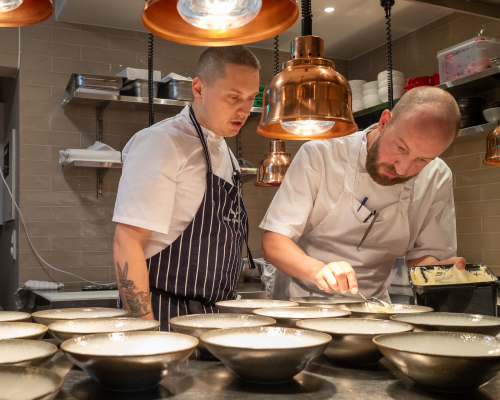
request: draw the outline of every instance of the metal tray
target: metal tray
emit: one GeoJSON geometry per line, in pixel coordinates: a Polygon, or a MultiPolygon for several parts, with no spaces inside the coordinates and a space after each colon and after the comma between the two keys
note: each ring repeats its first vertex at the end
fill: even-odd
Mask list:
{"type": "Polygon", "coordinates": [[[479,282],[452,284],[434,285],[416,285],[413,281],[411,275],[411,271],[417,268],[431,269],[438,268],[452,268],[454,265],[437,265],[421,267],[413,267],[408,269],[409,280],[413,293],[415,304],[432,307],[437,312],[453,312],[479,314],[497,316],[497,293],[500,282],[485,264],[466,264],[466,270],[473,271],[485,267],[487,271],[491,274],[494,280],[485,282],[479,282]]]}
{"type": "Polygon", "coordinates": [[[158,93],[160,98],[176,100],[187,101],[194,101],[194,97],[192,91],[192,81],[175,80],[175,79],[162,85],[159,89],[158,93]]]}
{"type": "Polygon", "coordinates": [[[85,74],[73,73],[71,76],[66,89],[67,92],[70,93],[79,88],[82,88],[98,90],[119,91],[123,88],[123,82],[122,78],[113,76],[93,75],[89,74],[85,74]]]}
{"type": "MultiPolygon", "coordinates": [[[[137,79],[130,82],[123,87],[121,95],[140,97],[149,97],[148,80],[137,79]]],[[[153,82],[153,97],[157,99],[158,93],[158,82],[153,82]]]]}

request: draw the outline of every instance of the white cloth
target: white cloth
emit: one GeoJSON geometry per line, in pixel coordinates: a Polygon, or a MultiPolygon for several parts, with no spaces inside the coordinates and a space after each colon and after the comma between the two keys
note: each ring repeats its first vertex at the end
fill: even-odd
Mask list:
{"type": "MultiPolygon", "coordinates": [[[[309,255],[326,263],[337,261],[349,261],[357,273],[361,293],[386,299],[390,272],[397,257],[406,255],[411,260],[428,254],[442,260],[456,254],[456,232],[451,171],[441,159],[432,160],[419,174],[405,185],[386,187],[376,184],[366,172],[366,134],[371,127],[365,131],[342,138],[314,141],[304,144],[293,161],[278,192],[260,226],[263,229],[283,234],[290,238],[309,255]],[[356,249],[368,225],[362,222],[373,209],[381,213],[370,233],[358,252],[356,249]],[[409,204],[406,211],[397,204],[404,202],[404,192],[409,190],[409,204]],[[351,188],[347,187],[350,171],[356,174],[351,188]],[[368,197],[368,202],[357,211],[364,197],[368,197]],[[342,201],[341,208],[335,207],[342,201]]],[[[274,280],[274,298],[286,298],[298,286],[292,284],[292,278],[278,270],[274,280]]],[[[310,295],[316,286],[308,283],[310,293],[300,292],[300,295],[310,295]]]]}
{"type": "Polygon", "coordinates": [[[59,150],[59,164],[66,165],[74,161],[94,161],[109,162],[120,163],[122,159],[120,152],[115,150],[111,147],[96,140],[95,144],[86,149],[75,149],[59,150]]]}
{"type": "MultiPolygon", "coordinates": [[[[193,219],[202,201],[206,186],[206,176],[207,168],[202,146],[195,129],[189,118],[189,110],[186,106],[179,115],[160,122],[135,134],[123,149],[124,164],[115,205],[113,221],[153,231],[145,248],[146,259],[153,256],[176,240],[193,219]]],[[[223,138],[216,139],[214,133],[202,127],[208,145],[214,174],[231,183],[233,171],[228,146],[223,138]]],[[[237,160],[232,156],[237,167],[237,160]]]]}

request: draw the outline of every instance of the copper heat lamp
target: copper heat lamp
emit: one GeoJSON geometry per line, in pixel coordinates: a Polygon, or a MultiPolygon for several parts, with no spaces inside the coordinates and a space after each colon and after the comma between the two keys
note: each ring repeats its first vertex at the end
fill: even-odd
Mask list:
{"type": "Polygon", "coordinates": [[[299,16],[299,10],[296,0],[262,0],[262,6],[256,17],[246,24],[233,29],[217,30],[203,29],[192,25],[182,18],[177,9],[178,0],[148,0],[142,15],[143,25],[153,34],[170,41],[197,46],[227,46],[243,44],[259,41],[272,37],[284,31],[293,25],[299,16]]]}
{"type": "Polygon", "coordinates": [[[0,27],[18,27],[32,25],[42,22],[49,18],[53,12],[52,0],[24,0],[20,6],[10,11],[0,12],[0,27]]]}
{"type": "Polygon", "coordinates": [[[355,133],[358,129],[353,116],[351,104],[352,96],[350,87],[346,79],[334,69],[334,63],[324,57],[324,42],[322,38],[312,35],[312,16],[310,8],[310,0],[302,0],[302,36],[293,40],[291,44],[291,59],[283,64],[283,70],[271,80],[265,89],[263,99],[263,110],[260,124],[257,129],[257,133],[266,137],[293,140],[306,140],[331,138],[344,136],[355,133]]]}
{"type": "Polygon", "coordinates": [[[281,140],[274,140],[270,142],[270,151],[266,155],[266,157],[258,164],[256,181],[254,185],[260,187],[276,187],[280,186],[289,167],[292,161],[291,153],[286,152],[285,143],[281,140]]]}
{"type": "Polygon", "coordinates": [[[486,147],[486,154],[485,158],[483,162],[484,165],[495,166],[500,166],[500,120],[499,125],[493,130],[489,134],[487,138],[486,147]]]}

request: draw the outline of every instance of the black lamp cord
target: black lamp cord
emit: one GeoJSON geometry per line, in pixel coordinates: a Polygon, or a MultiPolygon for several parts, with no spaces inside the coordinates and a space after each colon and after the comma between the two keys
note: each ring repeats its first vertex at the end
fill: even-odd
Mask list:
{"type": "Polygon", "coordinates": [[[302,36],[312,35],[312,17],[311,0],[302,0],[301,4],[302,18],[302,36]]]}
{"type": "Polygon", "coordinates": [[[391,25],[391,9],[395,2],[395,0],[380,0],[380,5],[385,9],[387,44],[386,43],[387,63],[387,69],[388,91],[388,96],[389,110],[393,110],[393,93],[392,54],[392,48],[391,25]]]}

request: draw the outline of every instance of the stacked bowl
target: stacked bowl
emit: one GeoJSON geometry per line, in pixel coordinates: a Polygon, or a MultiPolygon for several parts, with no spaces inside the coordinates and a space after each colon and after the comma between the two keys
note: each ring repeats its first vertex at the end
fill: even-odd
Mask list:
{"type": "Polygon", "coordinates": [[[363,103],[362,96],[363,98],[362,90],[363,92],[362,86],[367,82],[363,80],[352,80],[348,82],[351,88],[352,94],[352,110],[353,112],[357,112],[362,110],[365,108],[363,103]]]}
{"type": "Polygon", "coordinates": [[[378,81],[372,81],[366,83],[362,85],[362,99],[364,108],[368,108],[376,106],[383,102],[380,100],[378,92],[379,92],[378,85],[378,81]]]}
{"type": "MultiPolygon", "coordinates": [[[[405,91],[405,87],[407,82],[406,77],[404,73],[399,71],[392,71],[393,91],[393,100],[398,99],[402,97],[405,91]]],[[[384,103],[388,101],[388,71],[383,71],[378,74],[378,94],[380,101],[384,103]]]]}

